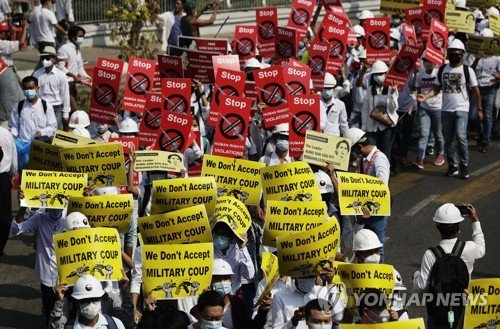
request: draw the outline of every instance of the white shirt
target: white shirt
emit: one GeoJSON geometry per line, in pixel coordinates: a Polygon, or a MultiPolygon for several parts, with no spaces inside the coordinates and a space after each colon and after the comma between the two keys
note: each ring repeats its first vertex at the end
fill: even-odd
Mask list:
{"type": "Polygon", "coordinates": [[[12,178],[16,173],[18,168],[17,163],[17,153],[13,138],[11,133],[6,129],[0,126],[0,146],[3,152],[3,157],[0,162],[0,173],[9,173],[12,178]]]}
{"type": "MultiPolygon", "coordinates": [[[[470,276],[472,273],[475,260],[481,258],[485,255],[485,242],[484,235],[481,228],[480,221],[472,223],[472,241],[467,241],[461,256],[461,258],[466,265],[470,276]]],[[[420,271],[416,271],[413,277],[413,285],[419,290],[425,290],[428,285],[428,279],[433,266],[436,261],[435,257],[431,250],[427,250],[423,257],[420,271]]],[[[453,239],[447,239],[441,240],[439,244],[443,249],[445,253],[451,253],[456,242],[457,238],[453,239]]]]}
{"type": "Polygon", "coordinates": [[[240,249],[238,245],[235,243],[230,245],[225,255],[221,251],[214,247],[214,258],[222,259],[229,263],[232,269],[233,273],[231,277],[232,285],[232,294],[235,294],[241,286],[241,282],[242,278],[249,280],[253,279],[255,275],[255,269],[253,263],[246,246],[244,248],[240,249]]]}
{"type": "Polygon", "coordinates": [[[390,175],[390,164],[386,155],[375,147],[374,145],[371,151],[366,158],[363,159],[363,172],[360,172],[368,175],[379,178],[388,184],[390,175]]]}
{"type": "MultiPolygon", "coordinates": [[[[271,297],[275,296],[278,292],[290,286],[289,282],[284,282],[280,279],[278,279],[275,284],[272,288],[270,293],[271,297]]],[[[256,294],[253,303],[255,304],[264,290],[266,285],[266,278],[263,278],[258,284],[256,294]]],[[[267,313],[267,320],[264,329],[272,329],[272,313],[271,311],[267,313]]],[[[258,308],[256,308],[253,313],[252,318],[255,318],[258,312],[258,308]]]]}
{"type": "Polygon", "coordinates": [[[81,55],[81,52],[77,49],[75,44],[71,42],[67,42],[59,48],[58,53],[58,57],[63,58],[67,61],[67,71],[70,73],[83,78],[90,78],[90,76],[86,73],[81,55]]]}
{"type": "Polygon", "coordinates": [[[270,152],[262,156],[259,160],[259,162],[266,164],[266,166],[271,166],[289,163],[293,161],[293,159],[288,155],[284,158],[284,162],[282,163],[281,164],[280,159],[276,152],[270,152]]]}
{"type": "Polygon", "coordinates": [[[70,15],[73,11],[72,4],[72,0],[56,0],[56,10],[57,20],[60,21],[64,20],[68,15],[68,21],[71,21],[70,15]]]}
{"type": "MultiPolygon", "coordinates": [[[[108,328],[108,323],[105,317],[100,312],[99,317],[97,322],[94,326],[90,327],[83,325],[78,322],[78,316],[75,322],[73,328],[76,329],[95,329],[108,328]]],[[[118,319],[114,317],[112,317],[118,329],[125,329],[125,328],[122,322],[118,319]]]]}
{"type": "Polygon", "coordinates": [[[34,105],[24,99],[21,115],[19,118],[18,103],[15,103],[11,113],[11,117],[9,123],[9,127],[11,132],[14,137],[18,137],[25,142],[29,142],[34,135],[36,131],[40,131],[42,136],[52,136],[57,128],[57,121],[52,106],[47,101],[47,109],[45,114],[40,97],[34,105]]]}
{"type": "Polygon", "coordinates": [[[398,93],[397,89],[391,96],[391,89],[388,90],[386,95],[383,94],[383,88],[376,87],[376,94],[372,95],[371,85],[368,85],[367,89],[367,93],[365,98],[363,102],[362,111],[362,125],[361,129],[366,132],[373,132],[382,131],[388,128],[386,125],[370,117],[371,111],[377,106],[384,106],[386,109],[388,114],[392,121],[394,126],[396,125],[399,117],[395,110],[398,108],[398,93]]]}
{"type": "MultiPolygon", "coordinates": [[[[425,69],[420,71],[417,75],[415,86],[416,88],[420,88],[423,95],[429,92],[434,89],[434,82],[438,72],[439,68],[434,68],[431,73],[427,73],[425,69]]],[[[420,106],[428,110],[442,110],[442,92],[420,103],[420,106]]]]}
{"type": "Polygon", "coordinates": [[[33,76],[38,79],[38,83],[40,90],[40,96],[53,106],[63,105],[63,117],[67,119],[71,110],[70,103],[69,85],[65,73],[56,67],[54,65],[49,73],[43,66],[33,73],[33,76]]]}
{"type": "Polygon", "coordinates": [[[39,41],[55,43],[54,30],[54,25],[58,23],[55,14],[50,10],[46,8],[41,8],[41,10],[35,10],[31,23],[33,24],[33,29],[38,31],[37,36],[36,42],[41,42],[39,41]]]}
{"type": "MultiPolygon", "coordinates": [[[[301,307],[305,306],[309,300],[307,299],[305,294],[297,289],[295,286],[290,286],[281,290],[274,295],[272,300],[271,317],[272,328],[276,329],[289,328],[293,328],[291,321],[295,311],[301,307]]],[[[301,320],[295,328],[306,329],[307,326],[304,320],[301,320]]]]}
{"type": "Polygon", "coordinates": [[[477,78],[478,85],[481,87],[491,86],[494,85],[494,80],[496,75],[500,73],[500,56],[491,56],[479,59],[475,71],[477,78]]]}
{"type": "Polygon", "coordinates": [[[333,96],[328,105],[321,97],[320,108],[320,122],[321,128],[325,134],[326,133],[336,136],[344,135],[349,128],[347,119],[347,115],[346,108],[344,102],[334,97],[333,96]]]}
{"type": "Polygon", "coordinates": [[[13,59],[12,58],[12,54],[19,51],[19,41],[0,40],[0,57],[2,58],[6,65],[10,66],[14,65],[13,59]]]}
{"type": "Polygon", "coordinates": [[[443,105],[442,107],[443,111],[452,112],[460,111],[469,112],[469,97],[467,89],[478,86],[475,73],[470,67],[468,68],[470,77],[469,86],[466,86],[466,82],[464,72],[465,66],[461,65],[458,67],[451,67],[448,63],[445,67],[442,74],[442,87],[437,76],[434,83],[439,87],[440,85],[443,96],[443,105]]]}
{"type": "Polygon", "coordinates": [[[39,27],[34,24],[35,17],[40,10],[41,12],[42,6],[41,5],[37,6],[33,6],[30,13],[29,12],[28,21],[30,23],[28,27],[28,33],[30,37],[29,40],[29,46],[32,48],[37,48],[38,46],[38,42],[41,36],[40,34],[40,30],[37,28],[39,27]]]}

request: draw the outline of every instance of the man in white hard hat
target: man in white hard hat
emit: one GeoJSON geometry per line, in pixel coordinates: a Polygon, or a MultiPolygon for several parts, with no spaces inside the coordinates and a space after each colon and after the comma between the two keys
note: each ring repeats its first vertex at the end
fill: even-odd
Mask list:
{"type": "Polygon", "coordinates": [[[369,10],[362,10],[358,18],[359,20],[359,24],[363,27],[366,20],[366,19],[370,18],[374,18],[374,14],[369,10]]]}
{"type": "Polygon", "coordinates": [[[417,100],[422,102],[436,95],[441,91],[443,92],[443,104],[442,121],[446,155],[449,166],[448,171],[446,175],[450,177],[458,175],[461,178],[465,179],[469,178],[468,165],[469,158],[468,153],[467,128],[470,107],[469,90],[478,104],[477,113],[479,120],[483,120],[483,112],[481,96],[478,86],[476,75],[473,69],[462,64],[463,56],[465,52],[465,46],[460,40],[455,39],[449,44],[448,51],[448,55],[449,63],[441,67],[438,72],[435,82],[435,88],[427,93],[417,95],[417,100]],[[457,150],[460,159],[458,161],[457,150]],[[460,163],[460,172],[458,167],[460,163]]]}
{"type": "Polygon", "coordinates": [[[335,97],[335,88],[337,85],[336,79],[332,74],[327,72],[325,75],[323,90],[321,94],[320,113],[320,125],[323,132],[336,136],[344,135],[348,128],[347,114],[344,102],[335,97]]]}
{"type": "Polygon", "coordinates": [[[381,259],[381,255],[380,253],[383,246],[376,234],[372,231],[368,229],[363,228],[356,233],[354,237],[353,244],[353,250],[355,253],[356,259],[358,263],[363,263],[376,264],[380,263],[381,259]]]}
{"type": "Polygon", "coordinates": [[[283,123],[279,124],[274,128],[271,139],[268,146],[271,150],[274,146],[274,151],[269,151],[263,156],[258,161],[267,165],[265,166],[270,166],[288,163],[292,162],[293,160],[289,155],[289,123],[283,123]]]}
{"type": "Polygon", "coordinates": [[[246,80],[249,81],[254,81],[253,71],[254,72],[255,71],[263,68],[262,63],[254,57],[247,59],[244,65],[244,70],[247,76],[246,75],[246,80]]]}

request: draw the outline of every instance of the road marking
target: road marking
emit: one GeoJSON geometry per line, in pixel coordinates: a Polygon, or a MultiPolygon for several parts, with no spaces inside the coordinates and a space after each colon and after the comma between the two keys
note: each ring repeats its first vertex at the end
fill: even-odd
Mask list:
{"type": "Polygon", "coordinates": [[[416,185],[416,184],[419,179],[424,179],[422,178],[426,177],[416,172],[407,172],[400,174],[397,176],[390,179],[390,183],[389,183],[391,194],[392,196],[396,195],[404,190],[405,190],[412,186],[416,185]]]}
{"type": "Polygon", "coordinates": [[[418,203],[410,209],[403,215],[405,216],[412,217],[416,215],[417,213],[431,202],[440,196],[438,195],[440,194],[432,194],[423,200],[418,203]]]}
{"type": "Polygon", "coordinates": [[[500,166],[500,160],[497,161],[489,165],[477,170],[470,174],[471,177],[474,177],[486,172],[490,170],[496,168],[494,167],[500,166]]]}

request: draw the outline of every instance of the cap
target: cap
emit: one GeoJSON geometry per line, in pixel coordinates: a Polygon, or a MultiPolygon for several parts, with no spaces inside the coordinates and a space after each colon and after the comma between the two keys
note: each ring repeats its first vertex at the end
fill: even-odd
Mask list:
{"type": "Polygon", "coordinates": [[[355,144],[364,142],[367,140],[366,133],[362,130],[358,128],[353,127],[353,128],[348,129],[344,137],[347,138],[351,140],[351,146],[354,146],[355,144]]]}
{"type": "Polygon", "coordinates": [[[213,270],[212,275],[232,275],[234,274],[230,265],[228,262],[222,259],[218,258],[215,258],[213,264],[213,270]]]}

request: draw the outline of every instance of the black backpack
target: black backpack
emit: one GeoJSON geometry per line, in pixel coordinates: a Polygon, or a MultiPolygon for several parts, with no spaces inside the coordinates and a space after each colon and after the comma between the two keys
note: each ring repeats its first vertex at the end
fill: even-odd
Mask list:
{"type": "Polygon", "coordinates": [[[462,298],[452,298],[458,294],[462,294],[465,288],[467,289],[469,282],[469,273],[466,265],[460,257],[465,246],[465,242],[457,240],[450,254],[446,254],[440,245],[430,249],[436,258],[436,261],[431,270],[429,278],[429,288],[428,292],[433,295],[432,301],[426,303],[428,315],[431,316],[436,324],[449,327],[448,314],[451,310],[454,314],[454,322],[450,328],[456,328],[464,308],[464,304],[462,298]],[[455,302],[454,306],[448,305],[450,301],[455,302]]]}
{"type": "MultiPolygon", "coordinates": [[[[20,118],[24,103],[24,100],[23,100],[19,102],[18,103],[18,115],[20,118]]],[[[45,115],[47,111],[47,102],[43,99],[39,99],[41,100],[44,113],[45,115]]]]}
{"type": "MultiPolygon", "coordinates": [[[[111,316],[104,314],[101,313],[100,315],[102,315],[105,317],[108,324],[108,326],[107,327],[111,329],[118,329],[118,328],[114,320],[111,316]]],[[[72,328],[74,327],[75,319],[69,321],[65,324],[65,328],[72,328]]]]}

